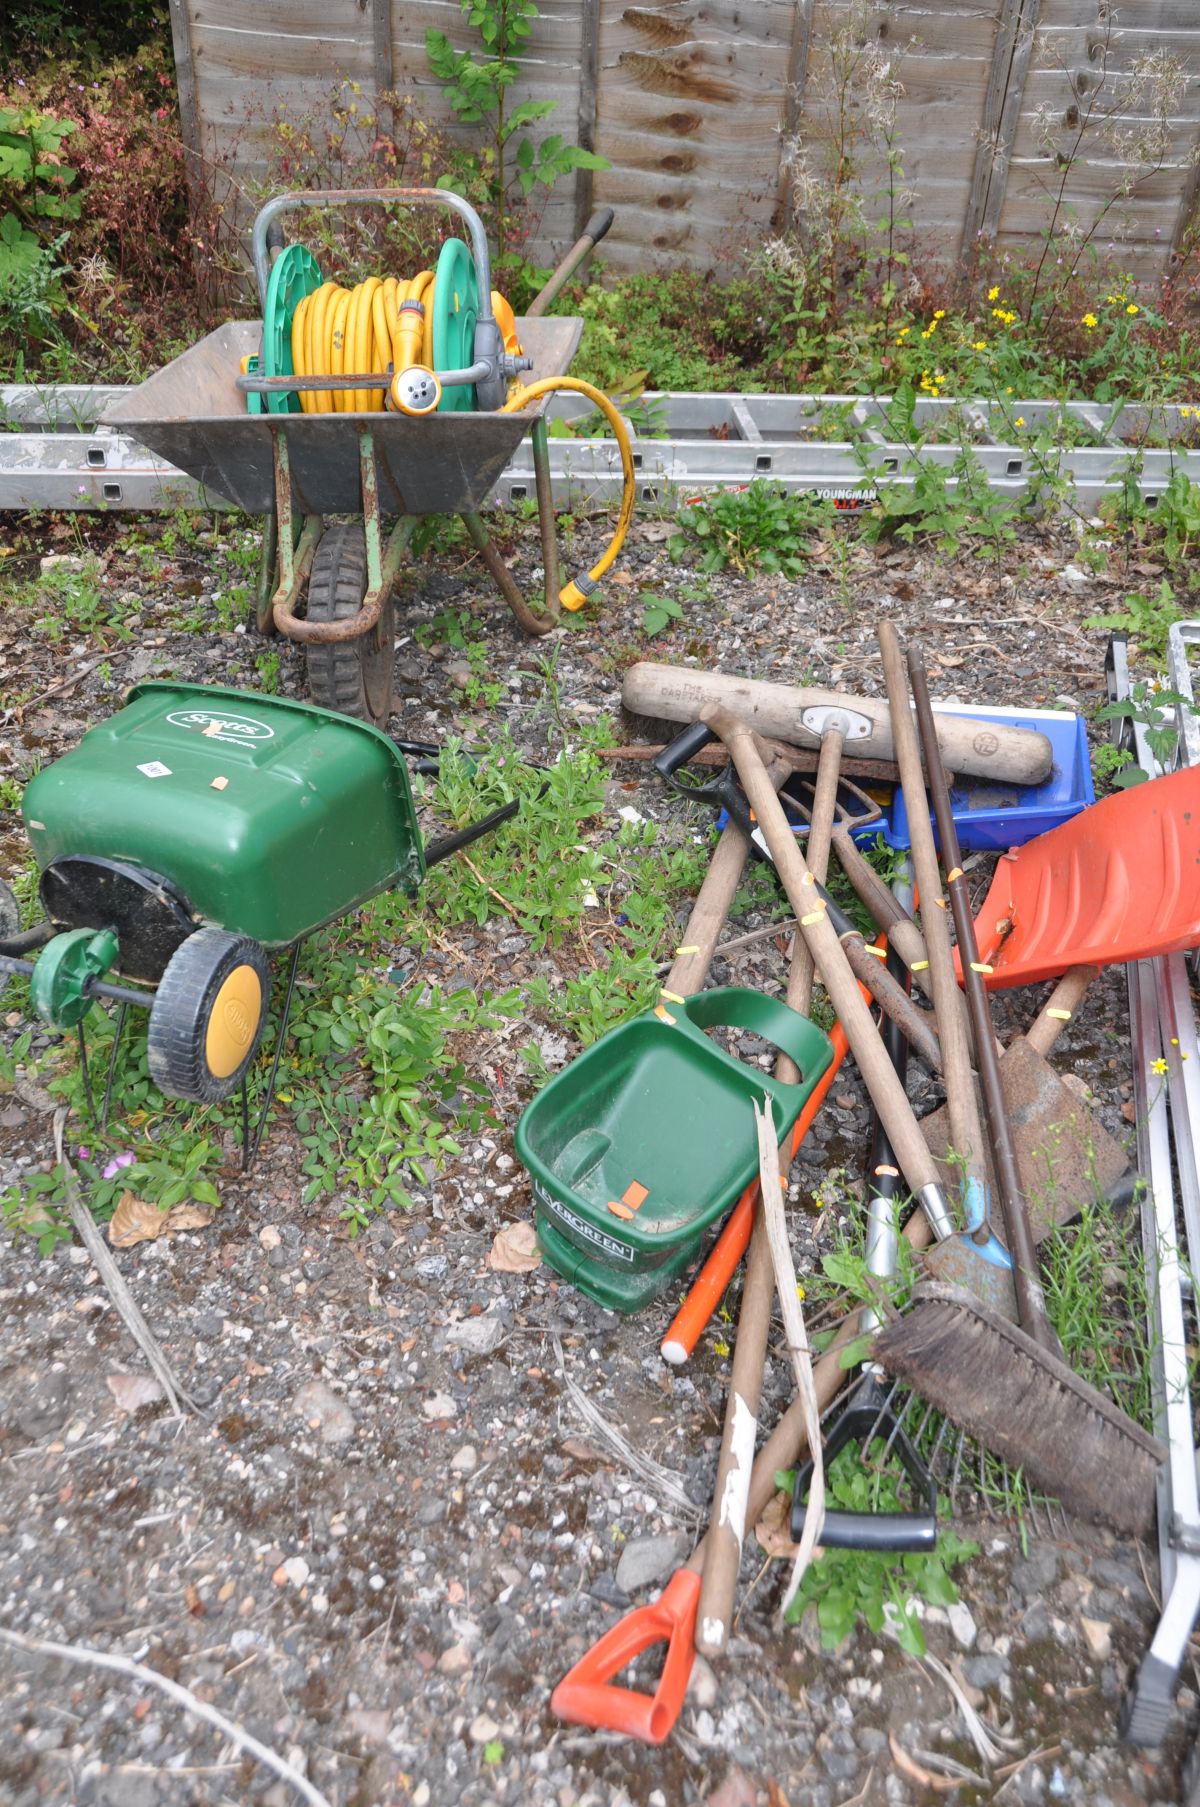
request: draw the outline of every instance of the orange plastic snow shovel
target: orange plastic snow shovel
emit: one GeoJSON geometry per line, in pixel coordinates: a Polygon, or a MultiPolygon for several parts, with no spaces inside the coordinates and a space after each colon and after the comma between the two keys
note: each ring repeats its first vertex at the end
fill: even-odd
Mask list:
{"type": "Polygon", "coordinates": [[[990,989],[1037,983],[1078,965],[1105,966],[1200,946],[1200,767],[1188,767],[1104,798],[1068,821],[1002,857],[975,925],[980,961],[991,968],[985,980],[990,989]]]}

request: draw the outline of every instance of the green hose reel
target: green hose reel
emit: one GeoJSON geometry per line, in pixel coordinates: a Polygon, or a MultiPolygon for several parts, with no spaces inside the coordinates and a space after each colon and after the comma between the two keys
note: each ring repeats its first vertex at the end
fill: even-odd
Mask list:
{"type": "MultiPolygon", "coordinates": [[[[260,367],[264,376],[293,375],[292,340],[293,315],[301,299],[321,286],[323,278],[316,260],[304,246],[292,245],[283,250],[272,268],[265,305],[262,359],[260,367]]],[[[281,392],[258,397],[265,405],[265,411],[270,414],[302,412],[298,392],[281,392]]]]}
{"type": "MultiPolygon", "coordinates": [[[[474,361],[475,326],[478,314],[478,292],[474,262],[466,245],[459,239],[450,239],[443,244],[435,270],[432,346],[435,373],[469,367],[474,361]]],[[[444,387],[438,406],[439,412],[470,411],[476,407],[475,385],[456,385],[444,387]]]]}
{"type": "MultiPolygon", "coordinates": [[[[478,285],[473,257],[464,241],[450,238],[443,244],[435,269],[432,324],[433,367],[436,373],[466,368],[474,362],[475,328],[479,310],[478,285]]],[[[295,311],[303,297],[318,290],[325,279],[315,258],[304,246],[290,245],[279,255],[272,268],[265,302],[262,356],[255,367],[265,376],[293,375],[292,324],[295,311]]],[[[301,413],[301,403],[297,391],[263,395],[250,393],[247,398],[250,413],[301,413]]],[[[444,387],[437,412],[471,411],[476,407],[476,393],[473,384],[444,387]]]]}

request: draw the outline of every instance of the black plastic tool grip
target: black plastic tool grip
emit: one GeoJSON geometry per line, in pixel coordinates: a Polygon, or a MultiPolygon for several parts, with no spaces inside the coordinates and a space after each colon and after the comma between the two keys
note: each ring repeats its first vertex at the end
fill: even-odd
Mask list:
{"type": "Polygon", "coordinates": [[[819,1540],[823,1547],[847,1549],[876,1553],[930,1553],[937,1547],[937,1519],[931,1514],[856,1513],[840,1510],[826,1511],[819,1540]]]}
{"type": "Polygon", "coordinates": [[[584,229],[584,237],[591,239],[593,245],[597,244],[606,236],[612,225],[615,217],[613,207],[601,206],[592,213],[584,229]]]}
{"type": "Polygon", "coordinates": [[[688,726],[654,758],[653,768],[658,775],[667,782],[671,782],[680,767],[687,764],[704,747],[716,739],[714,731],[702,723],[698,722],[688,726]]]}

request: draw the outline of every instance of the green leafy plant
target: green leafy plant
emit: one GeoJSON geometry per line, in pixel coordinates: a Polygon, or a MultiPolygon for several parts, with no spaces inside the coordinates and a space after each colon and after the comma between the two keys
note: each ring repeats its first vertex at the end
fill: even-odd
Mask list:
{"type": "Polygon", "coordinates": [[[811,536],[822,520],[820,508],[805,496],[784,491],[764,480],[755,478],[745,489],[716,491],[687,506],[677,517],[678,532],[669,540],[670,557],[676,562],[690,552],[698,555],[699,570],[709,573],[731,568],[740,573],[759,571],[769,574],[777,573],[795,581],[802,575],[811,536]]]}
{"type": "Polygon", "coordinates": [[[273,649],[256,657],[255,668],[259,685],[266,694],[278,694],[280,683],[280,653],[273,649]]]}
{"type": "Polygon", "coordinates": [[[504,265],[510,229],[510,194],[515,186],[526,199],[539,184],[548,188],[576,168],[608,168],[607,160],[582,147],[566,142],[561,134],[549,134],[536,142],[527,130],[554,112],[556,101],[526,101],[510,107],[508,93],[520,73],[520,51],[530,35],[539,10],[533,0],[460,0],[460,9],[470,26],[478,32],[484,54],[482,60],[453,46],[445,34],[431,28],[426,31],[425,44],[428,60],[456,117],[465,124],[489,123],[491,139],[481,154],[481,170],[496,209],[500,266],[504,265]]]}
{"type": "MultiPolygon", "coordinates": [[[[1164,577],[1155,593],[1134,592],[1126,596],[1124,609],[1088,618],[1084,625],[1089,628],[1128,634],[1132,643],[1130,657],[1135,660],[1142,652],[1159,661],[1165,655],[1169,628],[1183,618],[1183,612],[1176,606],[1174,591],[1168,579],[1164,577]]],[[[1134,713],[1126,704],[1112,705],[1114,711],[1134,713]]],[[[1101,719],[1110,719],[1102,714],[1101,719]]]]}
{"type": "MultiPolygon", "coordinates": [[[[1162,768],[1170,765],[1177,747],[1179,710],[1188,710],[1193,716],[1200,714],[1191,698],[1153,682],[1139,680],[1133,684],[1128,698],[1106,704],[1095,713],[1098,721],[1125,721],[1142,725],[1148,753],[1162,768]]],[[[1114,788],[1123,789],[1146,781],[1152,775],[1133,761],[1133,754],[1122,746],[1100,749],[1093,763],[1100,772],[1099,754],[1108,752],[1110,756],[1105,762],[1104,771],[1114,788]]]]}
{"type": "MultiPolygon", "coordinates": [[[[1184,565],[1200,531],[1200,488],[1190,482],[1184,469],[1175,469],[1153,506],[1142,492],[1141,483],[1144,465],[1142,448],[1138,447],[1127,460],[1118,494],[1104,503],[1100,512],[1105,518],[1117,521],[1125,532],[1131,532],[1134,541],[1161,557],[1172,570],[1184,565]]],[[[1188,572],[1189,587],[1194,587],[1194,577],[1188,572]]]]}
{"type": "MultiPolygon", "coordinates": [[[[891,1555],[829,1549],[808,1569],[786,1615],[788,1624],[797,1624],[809,1608],[816,1610],[824,1650],[837,1649],[853,1632],[862,1619],[876,1636],[889,1629],[903,1649],[913,1656],[924,1655],[926,1644],[916,1602],[945,1607],[960,1599],[951,1571],[979,1552],[979,1546],[943,1524],[935,1551],[922,1555],[891,1555]]],[[[884,1447],[880,1439],[866,1452],[850,1448],[843,1450],[825,1472],[827,1497],[831,1507],[859,1512],[893,1512],[904,1508],[894,1464],[882,1466],[884,1447]]],[[[779,1484],[790,1490],[795,1476],[780,1474],[779,1484]]]]}
{"type": "Polygon", "coordinates": [[[864,514],[862,530],[869,542],[893,536],[907,543],[928,538],[940,552],[955,556],[966,541],[985,542],[998,549],[1015,543],[1017,509],[989,491],[986,473],[971,445],[963,442],[949,466],[920,456],[925,440],[921,436],[902,469],[907,481],[879,481],[866,448],[857,448],[861,465],[877,484],[876,500],[864,514]]]}
{"type": "Polygon", "coordinates": [[[639,599],[643,605],[642,630],[647,638],[652,638],[674,622],[683,618],[684,611],[680,603],[669,597],[656,595],[653,591],[641,591],[639,599]]]}
{"type": "Polygon", "coordinates": [[[77,171],[66,162],[62,144],[78,128],[74,119],[54,117],[31,106],[20,107],[0,106],[0,182],[17,214],[36,223],[42,220],[60,221],[79,218],[81,204],[78,196],[66,192],[76,180],[77,171]]]}

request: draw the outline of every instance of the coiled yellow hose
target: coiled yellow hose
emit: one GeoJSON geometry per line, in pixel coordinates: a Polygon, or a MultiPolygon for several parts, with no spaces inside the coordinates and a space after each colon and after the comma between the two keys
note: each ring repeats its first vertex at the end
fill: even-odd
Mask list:
{"type": "Polygon", "coordinates": [[[628,432],[622,416],[604,393],[582,379],[561,376],[543,379],[516,390],[502,407],[501,412],[514,412],[543,395],[564,389],[584,395],[602,412],[612,428],[620,452],[623,480],[623,490],[616,528],[602,557],[585,573],[578,573],[560,592],[559,600],[562,607],[570,611],[579,610],[614,562],[626,536],[632,518],[636,493],[636,477],[628,432]]]}
{"type": "MultiPolygon", "coordinates": [[[[300,301],[294,312],[291,333],[292,362],[295,374],[305,376],[358,374],[403,367],[414,362],[432,371],[433,272],[426,269],[407,282],[373,276],[349,291],[328,280],[300,301]],[[401,332],[400,308],[406,302],[416,303],[410,317],[422,324],[419,340],[408,330],[401,332]]],[[[311,413],[382,411],[385,406],[385,390],[299,391],[302,410],[311,413]]]]}
{"type": "MultiPolygon", "coordinates": [[[[291,334],[293,372],[301,376],[344,375],[403,370],[416,366],[433,374],[433,323],[436,291],[435,272],[426,269],[410,280],[370,277],[349,291],[328,280],[300,301],[293,314],[291,334]]],[[[385,390],[299,391],[302,411],[312,413],[381,411],[389,404],[385,390]]],[[[509,352],[518,352],[512,309],[502,295],[492,290],[492,305],[509,352]]]]}

